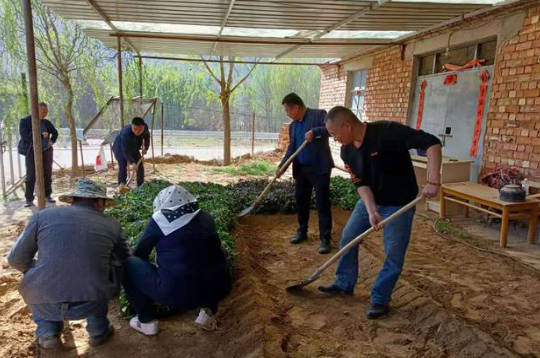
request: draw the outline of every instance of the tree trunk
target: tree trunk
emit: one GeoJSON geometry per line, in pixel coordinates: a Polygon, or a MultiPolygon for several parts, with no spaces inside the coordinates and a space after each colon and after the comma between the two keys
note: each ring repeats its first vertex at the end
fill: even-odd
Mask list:
{"type": "Polygon", "coordinates": [[[231,122],[230,118],[229,97],[229,93],[222,93],[221,98],[222,107],[224,138],[224,165],[231,165],[231,122]]]}
{"type": "Polygon", "coordinates": [[[67,99],[65,107],[65,114],[69,124],[71,144],[72,170],[72,176],[74,176],[77,171],[78,167],[78,156],[77,152],[78,148],[78,144],[77,140],[75,119],[73,118],[72,109],[74,96],[70,81],[67,78],[63,83],[67,93],[67,99]]]}

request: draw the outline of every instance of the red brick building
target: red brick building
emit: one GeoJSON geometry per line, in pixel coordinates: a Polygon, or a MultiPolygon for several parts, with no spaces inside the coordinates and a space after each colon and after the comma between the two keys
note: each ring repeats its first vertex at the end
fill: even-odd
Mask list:
{"type": "Polygon", "coordinates": [[[445,139],[451,153],[450,143],[455,147],[455,156],[478,161],[476,173],[499,166],[517,166],[527,177],[540,180],[540,2],[530,1],[502,7],[495,11],[485,12],[415,35],[400,44],[378,49],[370,53],[321,68],[320,108],[329,109],[336,105],[344,105],[356,111],[362,119],[370,121],[382,119],[392,120],[414,126],[418,123],[419,111],[421,106],[421,128],[445,139]],[[484,66],[453,72],[440,72],[444,64],[463,65],[474,59],[484,59],[484,66]],[[487,94],[483,100],[484,112],[478,116],[481,76],[484,69],[488,71],[486,76],[487,94]],[[475,155],[470,154],[473,146],[474,129],[481,124],[481,131],[475,155]],[[453,85],[443,85],[448,74],[456,74],[457,83],[453,85]],[[423,107],[419,103],[422,82],[426,82],[423,107]]]}

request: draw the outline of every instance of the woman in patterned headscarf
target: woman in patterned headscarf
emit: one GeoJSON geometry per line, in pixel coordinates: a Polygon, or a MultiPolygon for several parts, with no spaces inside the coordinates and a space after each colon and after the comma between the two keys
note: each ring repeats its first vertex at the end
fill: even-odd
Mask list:
{"type": "Polygon", "coordinates": [[[153,204],[154,212],[134,252],[134,256],[128,259],[125,264],[126,276],[124,286],[130,303],[138,314],[130,320],[130,327],[146,335],[157,334],[158,324],[153,307],[154,301],[172,308],[202,308],[196,321],[203,329],[212,330],[216,328],[215,316],[219,301],[227,295],[231,287],[230,273],[225,256],[221,248],[214,221],[210,215],[199,208],[196,198],[179,185],[171,185],[157,195],[153,204]],[[156,248],[156,266],[149,262],[150,252],[156,248]]]}

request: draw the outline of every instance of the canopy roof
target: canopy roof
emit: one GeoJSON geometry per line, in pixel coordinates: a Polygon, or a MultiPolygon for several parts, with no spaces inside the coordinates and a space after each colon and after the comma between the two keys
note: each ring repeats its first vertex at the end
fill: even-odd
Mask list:
{"type": "Polygon", "coordinates": [[[42,0],[45,4],[64,18],[78,21],[90,36],[99,39],[108,47],[117,48],[117,36],[122,37],[135,52],[147,54],[190,55],[213,55],[276,58],[342,58],[351,56],[384,44],[455,18],[494,6],[497,0],[456,0],[452,1],[432,0],[372,0],[368,1],[348,0],[191,0],[185,1],[163,0],[42,0]]]}

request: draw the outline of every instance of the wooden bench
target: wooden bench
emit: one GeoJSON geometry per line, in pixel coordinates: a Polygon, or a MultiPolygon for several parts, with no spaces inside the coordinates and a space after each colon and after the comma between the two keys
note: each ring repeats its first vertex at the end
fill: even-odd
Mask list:
{"type": "Polygon", "coordinates": [[[464,206],[464,213],[467,218],[470,208],[471,208],[501,219],[501,226],[499,239],[501,248],[507,246],[508,225],[510,219],[529,219],[528,241],[531,245],[535,242],[537,220],[540,202],[534,197],[529,196],[524,202],[511,203],[500,200],[498,190],[487,186],[471,182],[460,182],[456,183],[443,184],[441,187],[440,202],[440,218],[446,218],[446,206],[447,202],[453,202],[464,206]]]}

